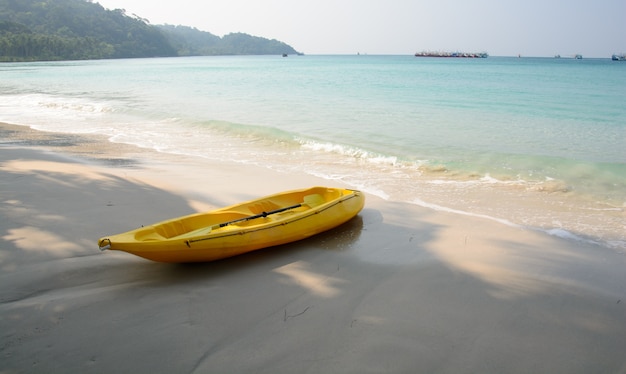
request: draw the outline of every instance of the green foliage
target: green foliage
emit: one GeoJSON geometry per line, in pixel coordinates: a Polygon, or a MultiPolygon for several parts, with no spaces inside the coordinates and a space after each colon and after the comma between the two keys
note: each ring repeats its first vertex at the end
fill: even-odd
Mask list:
{"type": "Polygon", "coordinates": [[[221,38],[210,33],[197,30],[197,29],[185,26],[159,25],[158,27],[168,39],[170,43],[178,52],[180,56],[212,55],[221,42],[221,38]]]}
{"type": "Polygon", "coordinates": [[[198,30],[194,28],[183,26],[159,25],[158,27],[166,36],[181,56],[218,55],[268,55],[297,54],[298,52],[288,45],[280,41],[257,37],[242,33],[232,33],[221,38],[210,33],[198,30]]]}
{"type": "Polygon", "coordinates": [[[0,0],[0,61],[25,61],[124,58],[232,54],[272,54],[297,53],[293,48],[279,41],[255,37],[244,34],[230,34],[223,38],[185,26],[152,26],[145,19],[127,16],[124,9],[108,10],[97,3],[87,0],[0,0]]]}
{"type": "Polygon", "coordinates": [[[297,53],[294,49],[284,43],[274,40],[269,40],[264,38],[256,37],[241,33],[232,33],[222,37],[222,43],[226,49],[232,50],[234,54],[284,54],[297,53]]]}
{"type": "Polygon", "coordinates": [[[80,38],[75,38],[59,37],[54,35],[50,35],[27,33],[21,33],[17,34],[7,34],[0,38],[0,50],[3,54],[0,58],[3,61],[27,61],[50,60],[72,60],[88,58],[93,59],[107,58],[113,55],[115,51],[112,45],[95,39],[90,37],[80,38]]]}

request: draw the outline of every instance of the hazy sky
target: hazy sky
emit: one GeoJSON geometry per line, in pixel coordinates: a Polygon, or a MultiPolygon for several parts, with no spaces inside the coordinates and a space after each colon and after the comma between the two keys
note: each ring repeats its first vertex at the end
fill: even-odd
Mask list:
{"type": "Polygon", "coordinates": [[[626,0],[314,0],[92,0],[109,9],[125,9],[128,15],[136,14],[154,24],[169,24],[190,26],[220,36],[233,32],[240,32],[282,41],[307,54],[352,54],[358,52],[372,54],[410,54],[424,50],[436,50],[478,52],[485,51],[494,56],[544,56],[581,54],[586,57],[608,57],[612,54],[626,52],[626,0]]]}

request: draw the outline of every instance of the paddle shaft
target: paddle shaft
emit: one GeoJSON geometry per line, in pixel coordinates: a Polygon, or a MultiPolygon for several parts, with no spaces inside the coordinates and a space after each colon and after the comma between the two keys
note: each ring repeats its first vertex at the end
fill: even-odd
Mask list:
{"type": "Polygon", "coordinates": [[[247,217],[234,220],[219,224],[219,225],[213,227],[224,227],[231,224],[239,222],[246,221],[258,218],[266,217],[270,215],[282,212],[288,210],[297,208],[302,206],[302,204],[297,204],[291,206],[274,210],[267,212],[262,212],[262,213],[247,217]]]}

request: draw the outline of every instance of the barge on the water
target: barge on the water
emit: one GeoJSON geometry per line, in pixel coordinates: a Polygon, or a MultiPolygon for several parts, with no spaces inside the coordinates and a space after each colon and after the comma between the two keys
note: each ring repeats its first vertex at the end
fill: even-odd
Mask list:
{"type": "Polygon", "coordinates": [[[489,54],[485,52],[477,53],[455,52],[428,52],[424,51],[415,53],[415,57],[434,57],[457,58],[487,58],[489,54]]]}

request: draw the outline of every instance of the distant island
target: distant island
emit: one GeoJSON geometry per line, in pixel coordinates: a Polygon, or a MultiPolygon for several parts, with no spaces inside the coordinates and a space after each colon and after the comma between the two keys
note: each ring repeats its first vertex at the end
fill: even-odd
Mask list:
{"type": "Polygon", "coordinates": [[[73,60],[160,57],[227,55],[276,55],[301,54],[285,43],[242,33],[232,33],[221,37],[188,26],[152,25],[146,20],[134,15],[129,17],[123,9],[109,10],[90,0],[0,0],[0,62],[73,60]]]}
{"type": "Polygon", "coordinates": [[[487,58],[489,55],[485,52],[477,53],[455,52],[428,52],[424,51],[415,53],[415,57],[436,57],[457,58],[487,58]]]}

